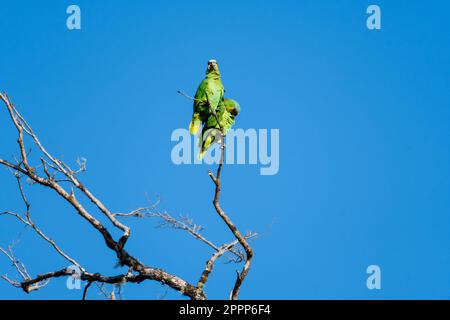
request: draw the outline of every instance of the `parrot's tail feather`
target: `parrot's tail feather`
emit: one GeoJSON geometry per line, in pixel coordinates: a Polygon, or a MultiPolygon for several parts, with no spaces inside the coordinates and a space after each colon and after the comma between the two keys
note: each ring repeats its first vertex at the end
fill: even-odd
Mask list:
{"type": "Polygon", "coordinates": [[[201,151],[198,155],[198,160],[202,160],[206,152],[207,151],[201,151]]]}
{"type": "Polygon", "coordinates": [[[213,143],[215,139],[215,137],[213,136],[209,136],[204,140],[202,141],[201,146],[201,150],[198,156],[199,160],[201,160],[204,156],[207,150],[213,143]]]}
{"type": "Polygon", "coordinates": [[[191,135],[196,135],[198,132],[201,126],[201,122],[198,120],[192,120],[190,123],[189,127],[189,131],[191,135]]]}

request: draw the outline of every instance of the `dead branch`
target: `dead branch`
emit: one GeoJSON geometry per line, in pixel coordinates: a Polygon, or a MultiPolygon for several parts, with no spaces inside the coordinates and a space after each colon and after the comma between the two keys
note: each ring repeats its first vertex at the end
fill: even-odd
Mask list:
{"type": "Polygon", "coordinates": [[[154,212],[147,208],[139,208],[128,213],[114,213],[115,216],[127,217],[148,218],[157,218],[161,219],[161,224],[160,222],[159,227],[170,227],[176,229],[183,230],[187,232],[195,238],[203,242],[218,252],[219,247],[210,241],[200,234],[200,231],[203,230],[203,226],[194,224],[192,220],[186,217],[182,216],[180,220],[173,218],[170,214],[166,213],[154,212]]]}
{"type": "MultiPolygon", "coordinates": [[[[203,226],[194,223],[192,219],[185,216],[180,216],[180,219],[176,219],[166,212],[164,213],[153,211],[151,210],[155,208],[155,205],[150,208],[139,208],[132,211],[128,213],[116,213],[113,215],[124,217],[149,218],[159,218],[161,221],[157,227],[167,227],[171,228],[185,231],[191,235],[196,239],[206,244],[217,252],[221,251],[221,248],[205,237],[200,233],[204,228],[203,226]]],[[[228,261],[230,262],[239,263],[244,260],[244,256],[241,251],[242,250],[232,248],[235,246],[229,248],[223,253],[229,252],[235,256],[234,258],[229,258],[228,261]]]]}
{"type": "MultiPolygon", "coordinates": [[[[75,176],[80,170],[73,171],[68,165],[52,156],[43,146],[32,129],[15,107],[6,94],[0,92],[0,98],[4,103],[18,134],[18,142],[20,154],[20,159],[14,163],[0,158],[0,164],[12,170],[19,182],[19,186],[27,211],[24,218],[18,214],[8,211],[1,214],[15,217],[23,223],[30,226],[44,239],[52,245],[55,250],[73,264],[81,267],[82,266],[67,255],[32,222],[29,213],[30,206],[24,194],[20,181],[20,176],[25,176],[36,184],[50,188],[75,209],[76,213],[84,219],[94,228],[98,231],[103,238],[107,247],[115,252],[120,264],[129,267],[137,275],[122,277],[107,277],[96,274],[90,274],[81,268],[81,280],[114,283],[120,279],[130,282],[139,282],[145,280],[154,280],[166,285],[195,300],[202,300],[207,297],[203,292],[179,277],[158,268],[147,266],[131,255],[124,248],[130,233],[130,228],[122,224],[100,200],[93,195],[85,185],[75,176]],[[63,175],[73,186],[90,200],[98,208],[100,212],[106,215],[113,225],[124,232],[121,238],[116,241],[105,227],[76,199],[74,190],[68,191],[55,179],[55,174],[50,172],[51,170],[63,175]],[[33,167],[29,161],[25,145],[24,133],[29,136],[44,156],[39,167],[33,167]],[[39,172],[39,168],[43,170],[44,177],[39,172]]],[[[70,275],[68,270],[64,269],[39,276],[32,280],[17,261],[10,253],[7,256],[23,279],[19,284],[3,275],[2,278],[15,286],[20,286],[27,293],[41,288],[46,279],[70,275]]],[[[86,165],[80,165],[84,171],[86,165]]],[[[3,253],[7,252],[2,249],[3,253]]]]}
{"type": "MultiPolygon", "coordinates": [[[[203,271],[197,284],[198,289],[202,289],[208,280],[209,276],[213,269],[214,264],[218,258],[219,258],[228,252],[231,252],[233,247],[240,243],[236,240],[232,242],[231,243],[222,245],[211,257],[207,262],[204,270],[203,271]]],[[[246,240],[257,236],[258,235],[254,233],[250,233],[250,234],[246,236],[246,240]]]]}
{"type": "MultiPolygon", "coordinates": [[[[9,169],[16,179],[21,198],[25,208],[22,214],[12,211],[0,212],[0,216],[10,216],[31,229],[50,245],[62,257],[80,270],[79,279],[88,283],[84,287],[82,299],[86,299],[87,293],[93,282],[108,299],[115,299],[115,290],[110,295],[104,288],[105,283],[119,287],[125,283],[139,283],[146,280],[156,281],[168,286],[188,297],[195,300],[202,300],[206,299],[204,288],[213,269],[214,263],[221,257],[228,253],[235,256],[228,261],[239,262],[245,260],[244,266],[235,283],[230,298],[237,299],[240,288],[249,270],[253,254],[247,240],[257,234],[242,235],[221,208],[219,202],[221,185],[220,176],[223,164],[225,148],[222,127],[222,151],[221,160],[215,177],[210,171],[209,174],[215,185],[214,207],[219,215],[231,230],[236,240],[228,244],[218,246],[201,234],[203,227],[194,223],[192,219],[183,216],[177,220],[167,213],[162,213],[155,210],[156,205],[136,209],[128,213],[113,213],[79,180],[78,175],[86,170],[86,158],[77,159],[78,169],[73,170],[67,164],[50,154],[44,147],[28,123],[15,107],[6,94],[0,92],[0,99],[4,102],[11,120],[17,132],[19,151],[20,156],[12,161],[5,160],[0,158],[0,164],[9,169]],[[22,183],[22,178],[26,178],[29,184],[47,187],[68,203],[80,217],[90,224],[102,237],[107,247],[115,253],[120,265],[129,267],[128,273],[110,276],[89,272],[76,260],[63,251],[59,245],[39,228],[31,218],[31,204],[27,198],[22,183]],[[117,219],[132,217],[140,218],[155,217],[161,220],[160,227],[167,227],[185,231],[195,238],[211,247],[215,252],[208,261],[196,285],[191,284],[177,276],[155,267],[147,266],[125,250],[125,245],[131,234],[131,229],[117,219]],[[101,214],[105,215],[111,224],[123,232],[122,236],[116,241],[103,223],[96,218],[95,213],[91,212],[77,199],[76,194],[80,194],[90,200],[101,214]],[[29,158],[31,149],[26,148],[25,137],[30,138],[41,154],[38,165],[32,165],[29,158]],[[242,246],[246,254],[243,254],[238,245],[242,246]]],[[[52,278],[73,276],[73,270],[66,268],[31,277],[23,263],[15,257],[11,245],[6,249],[0,248],[0,252],[7,258],[20,276],[21,280],[14,280],[4,275],[0,277],[16,288],[21,288],[27,293],[44,288],[52,278]]],[[[117,294],[121,297],[120,287],[117,294]]]]}
{"type": "Polygon", "coordinates": [[[237,272],[237,278],[233,289],[230,295],[230,300],[236,300],[238,296],[241,286],[247,275],[250,269],[251,264],[253,256],[253,251],[246,239],[240,232],[235,225],[228,216],[223,210],[220,205],[221,185],[220,177],[224,161],[225,153],[225,136],[224,131],[215,112],[213,113],[220,128],[221,136],[221,155],[220,162],[218,166],[216,176],[209,170],[208,174],[215,185],[215,191],[213,203],[216,211],[232,232],[238,241],[244,249],[246,253],[246,257],[245,261],[244,266],[241,272],[237,272]]]}

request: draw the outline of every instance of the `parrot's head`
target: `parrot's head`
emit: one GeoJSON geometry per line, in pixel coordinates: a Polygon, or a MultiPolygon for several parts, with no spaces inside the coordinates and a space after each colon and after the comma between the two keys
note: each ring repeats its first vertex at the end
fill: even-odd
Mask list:
{"type": "Polygon", "coordinates": [[[213,59],[212,59],[208,61],[206,73],[207,75],[210,74],[215,74],[220,75],[220,74],[217,61],[213,59]]]}
{"type": "Polygon", "coordinates": [[[223,102],[227,111],[234,116],[237,116],[240,112],[240,106],[238,102],[232,99],[226,98],[223,102]]]}

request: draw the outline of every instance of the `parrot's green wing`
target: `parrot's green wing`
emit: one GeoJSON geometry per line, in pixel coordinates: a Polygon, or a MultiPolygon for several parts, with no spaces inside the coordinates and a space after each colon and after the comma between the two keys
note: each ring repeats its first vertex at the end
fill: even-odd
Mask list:
{"type": "Polygon", "coordinates": [[[194,97],[193,110],[193,114],[192,119],[189,126],[189,130],[192,135],[196,134],[200,128],[202,123],[208,115],[206,93],[206,91],[208,84],[206,77],[200,84],[198,88],[194,97]]]}
{"type": "MultiPolygon", "coordinates": [[[[224,93],[224,88],[220,78],[218,79],[212,79],[207,82],[206,92],[206,96],[208,103],[210,107],[215,112],[219,104],[223,99],[224,93]]],[[[207,110],[210,111],[212,110],[207,110]]]]}
{"type": "Polygon", "coordinates": [[[201,126],[201,124],[205,124],[209,116],[214,112],[215,112],[219,104],[223,99],[224,92],[224,88],[220,78],[220,74],[218,70],[217,64],[213,59],[214,63],[209,62],[205,79],[202,81],[197,90],[194,99],[194,110],[191,122],[189,128],[190,133],[194,135],[197,133],[201,126]]]}
{"type": "Polygon", "coordinates": [[[226,135],[228,131],[233,125],[235,121],[235,117],[239,114],[240,110],[240,105],[235,101],[231,99],[225,99],[220,102],[216,110],[216,115],[219,120],[220,126],[217,122],[215,115],[210,115],[206,121],[203,127],[202,133],[199,139],[199,145],[201,149],[199,156],[199,159],[203,158],[204,154],[211,145],[216,142],[220,142],[221,135],[220,132],[220,127],[222,127],[225,135],[226,135]]]}

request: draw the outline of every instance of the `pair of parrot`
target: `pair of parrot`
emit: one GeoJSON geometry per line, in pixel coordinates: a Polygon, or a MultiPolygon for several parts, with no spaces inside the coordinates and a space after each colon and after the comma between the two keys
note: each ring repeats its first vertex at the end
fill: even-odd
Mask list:
{"type": "Polygon", "coordinates": [[[200,148],[199,159],[202,159],[208,148],[215,142],[221,143],[222,134],[220,130],[223,130],[223,137],[233,125],[235,121],[235,117],[240,113],[240,105],[233,99],[224,98],[225,89],[221,81],[218,65],[216,60],[209,60],[207,66],[206,75],[204,79],[200,84],[195,94],[193,106],[193,115],[189,126],[189,130],[192,135],[196,135],[202,126],[203,126],[199,139],[199,146],[200,148]]]}

